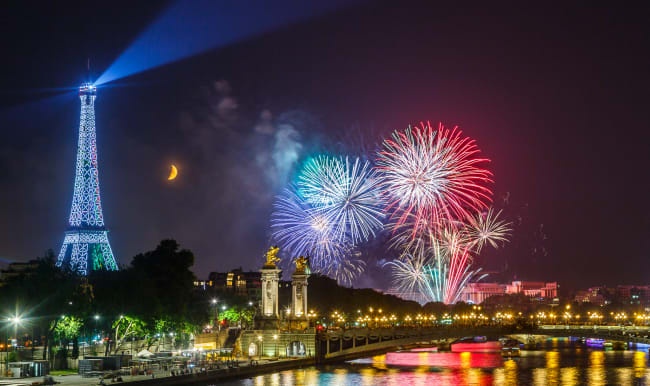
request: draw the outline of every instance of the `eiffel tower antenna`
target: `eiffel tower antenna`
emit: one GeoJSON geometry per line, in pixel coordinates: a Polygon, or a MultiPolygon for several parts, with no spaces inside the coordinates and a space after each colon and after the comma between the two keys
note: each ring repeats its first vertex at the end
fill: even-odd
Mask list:
{"type": "Polygon", "coordinates": [[[92,84],[91,76],[90,65],[90,59],[88,56],[87,61],[87,82],[91,84],[92,84]]]}
{"type": "Polygon", "coordinates": [[[69,219],[68,229],[65,233],[64,240],[56,263],[58,267],[66,266],[80,274],[85,275],[94,270],[118,270],[108,239],[108,232],[105,228],[101,203],[99,184],[94,104],[96,97],[97,88],[89,82],[81,86],[79,92],[81,103],[81,108],[73,199],[69,219]]]}

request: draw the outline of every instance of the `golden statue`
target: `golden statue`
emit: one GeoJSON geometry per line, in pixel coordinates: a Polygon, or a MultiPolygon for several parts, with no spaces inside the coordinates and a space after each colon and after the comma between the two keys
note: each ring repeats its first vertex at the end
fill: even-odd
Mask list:
{"type": "Polygon", "coordinates": [[[266,253],[266,263],[264,264],[264,268],[277,268],[276,265],[276,261],[277,263],[280,259],[280,258],[276,256],[279,251],[279,247],[275,246],[271,246],[266,253]]]}
{"type": "Polygon", "coordinates": [[[308,257],[300,256],[300,257],[294,259],[296,267],[295,273],[305,273],[307,268],[308,268],[309,259],[308,257]]]}

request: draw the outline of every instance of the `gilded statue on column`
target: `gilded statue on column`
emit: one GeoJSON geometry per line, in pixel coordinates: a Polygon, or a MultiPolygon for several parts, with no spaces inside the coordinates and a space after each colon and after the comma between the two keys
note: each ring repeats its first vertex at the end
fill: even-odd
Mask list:
{"type": "Polygon", "coordinates": [[[276,264],[280,259],[280,258],[276,256],[279,251],[279,247],[275,246],[271,246],[266,253],[266,261],[263,268],[269,268],[273,269],[277,268],[276,264]]]}
{"type": "Polygon", "coordinates": [[[309,259],[308,257],[300,256],[300,257],[294,259],[296,267],[295,273],[300,273],[304,274],[308,268],[309,259]]]}

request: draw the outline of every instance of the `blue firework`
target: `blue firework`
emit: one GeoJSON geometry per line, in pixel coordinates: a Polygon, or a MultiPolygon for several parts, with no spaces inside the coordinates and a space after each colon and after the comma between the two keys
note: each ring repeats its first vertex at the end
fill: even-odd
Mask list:
{"type": "Polygon", "coordinates": [[[312,264],[318,264],[320,260],[334,259],[344,254],[346,243],[334,238],[332,231],[332,225],[327,219],[308,204],[293,185],[278,196],[274,205],[274,211],[272,215],[271,224],[274,239],[278,241],[284,249],[295,255],[303,255],[312,257],[312,264]]]}
{"type": "Polygon", "coordinates": [[[347,158],[337,157],[318,156],[309,160],[298,177],[298,188],[300,193],[311,207],[316,215],[329,225],[330,237],[341,242],[349,241],[354,245],[368,240],[376,235],[383,227],[383,215],[378,186],[379,179],[371,165],[357,158],[353,162],[347,158]]]}

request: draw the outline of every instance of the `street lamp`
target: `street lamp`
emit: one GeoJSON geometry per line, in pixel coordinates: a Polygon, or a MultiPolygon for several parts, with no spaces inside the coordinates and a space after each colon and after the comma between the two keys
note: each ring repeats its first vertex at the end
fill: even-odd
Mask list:
{"type": "Polygon", "coordinates": [[[260,335],[257,337],[260,345],[259,355],[259,359],[257,360],[261,360],[261,357],[263,349],[263,339],[261,335],[260,335]]]}
{"type": "MultiPolygon", "coordinates": [[[[6,344],[5,351],[5,372],[9,371],[8,370],[8,362],[9,344],[10,346],[9,342],[8,333],[9,327],[8,325],[5,331],[5,340],[6,344]]],[[[7,318],[7,322],[9,323],[11,322],[11,318],[7,318]]]]}
{"type": "Polygon", "coordinates": [[[211,298],[211,303],[214,307],[215,313],[215,317],[213,325],[213,329],[215,334],[215,350],[220,346],[219,343],[219,335],[220,327],[218,317],[218,312],[219,310],[217,304],[219,299],[215,298],[211,298]]]}
{"type": "Polygon", "coordinates": [[[274,346],[275,356],[276,358],[278,357],[277,342],[278,336],[279,335],[275,334],[273,336],[274,342],[274,346]]]}
{"type": "Polygon", "coordinates": [[[172,332],[169,333],[170,339],[170,351],[172,351],[173,347],[174,339],[174,335],[176,335],[172,332]]]}
{"type": "MultiPolygon", "coordinates": [[[[16,316],[12,318],[8,318],[7,320],[9,323],[14,325],[14,334],[16,337],[16,343],[17,341],[17,327],[22,321],[22,319],[18,316],[16,316]]],[[[6,356],[6,372],[8,369],[8,349],[7,347],[6,356]]],[[[14,353],[17,349],[17,343],[15,347],[14,345],[14,353]]],[[[6,336],[8,334],[7,330],[6,332],[6,336]]],[[[8,342],[8,336],[7,338],[7,344],[8,342]]]]}
{"type": "Polygon", "coordinates": [[[94,333],[98,333],[98,320],[100,319],[100,315],[96,314],[94,317],[95,324],[95,328],[93,332],[93,336],[96,334],[94,333]]]}

